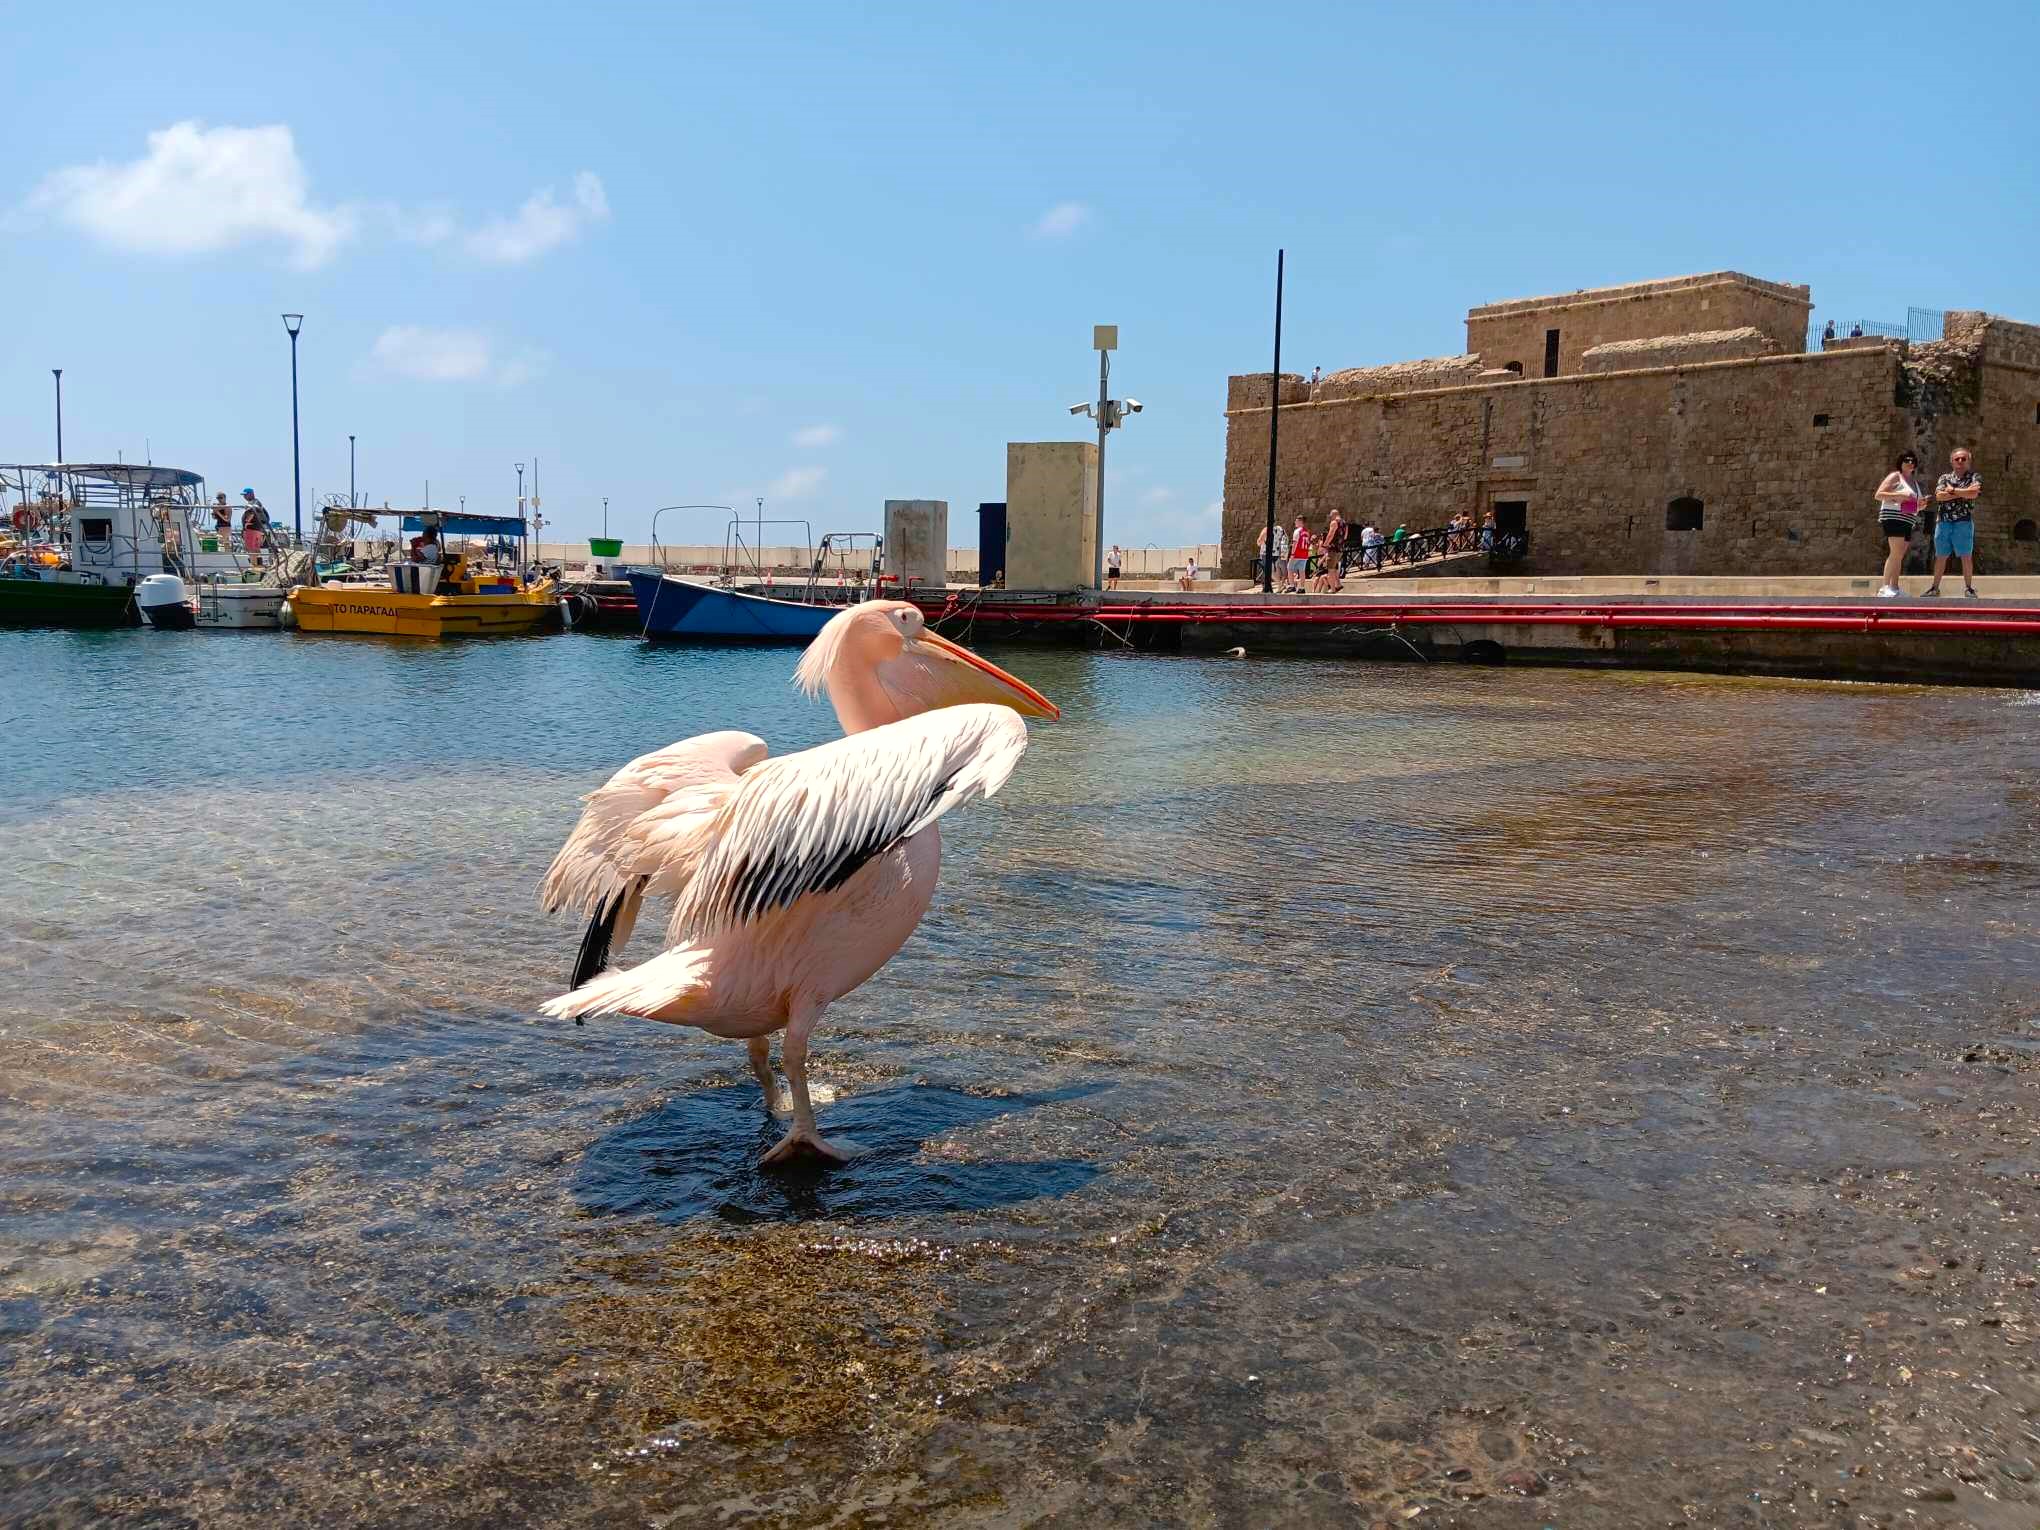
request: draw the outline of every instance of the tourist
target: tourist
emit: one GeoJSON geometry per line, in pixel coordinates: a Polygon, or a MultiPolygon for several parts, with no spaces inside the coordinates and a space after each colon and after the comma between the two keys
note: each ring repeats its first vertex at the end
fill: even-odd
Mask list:
{"type": "Polygon", "coordinates": [[[1361,537],[1362,554],[1361,568],[1379,570],[1382,566],[1382,549],[1386,540],[1381,531],[1370,521],[1363,529],[1361,537]]]}
{"type": "Polygon", "coordinates": [[[1311,532],[1300,514],[1294,525],[1290,543],[1290,556],[1284,593],[1302,593],[1312,544],[1311,532]]]}
{"type": "Polygon", "coordinates": [[[1823,342],[1832,342],[1836,337],[1836,329],[1834,321],[1831,319],[1826,322],[1823,334],[1823,342]]]}
{"type": "Polygon", "coordinates": [[[443,551],[438,526],[427,526],[410,544],[410,561],[427,564],[440,564],[443,560],[443,551]]]}
{"type": "Polygon", "coordinates": [[[1917,524],[1920,508],[1920,492],[1917,484],[1918,464],[1914,452],[1906,451],[1899,456],[1892,471],[1887,474],[1875,492],[1879,530],[1887,543],[1887,557],[1883,566],[1882,584],[1877,594],[1882,597],[1896,597],[1902,593],[1898,584],[1906,551],[1917,524]]]}
{"type": "Polygon", "coordinates": [[[1338,509],[1334,508],[1330,515],[1323,543],[1324,566],[1335,575],[1342,571],[1344,549],[1350,536],[1350,527],[1338,509]]]}
{"type": "Polygon", "coordinates": [[[1972,453],[1968,447],[1957,447],[1951,454],[1951,471],[1939,476],[1934,497],[1939,508],[1934,533],[1935,564],[1932,584],[1923,594],[1939,597],[1941,580],[1951,557],[1960,557],[1967,597],[1979,596],[1974,583],[1974,503],[1981,494],[1982,481],[1972,468],[1972,453]]]}
{"type": "Polygon", "coordinates": [[[1190,591],[1199,577],[1199,570],[1194,553],[1187,556],[1185,565],[1179,580],[1179,588],[1185,591],[1190,591]]]}
{"type": "Polygon", "coordinates": [[[1864,335],[1860,321],[1852,325],[1849,338],[1860,338],[1864,335]]]}
{"type": "Polygon", "coordinates": [[[211,507],[211,512],[215,533],[223,536],[232,530],[233,513],[224,491],[219,491],[211,507]]]}
{"type": "Polygon", "coordinates": [[[1493,552],[1497,532],[1496,519],[1493,510],[1489,509],[1484,514],[1480,530],[1480,549],[1484,552],[1493,552]]]}
{"type": "MultiPolygon", "coordinates": [[[[1272,583],[1272,561],[1269,549],[1271,528],[1264,524],[1257,535],[1254,578],[1257,582],[1272,583]]],[[[1279,537],[1279,529],[1275,534],[1279,537]]]]}
{"type": "Polygon", "coordinates": [[[241,518],[241,536],[245,550],[252,561],[259,565],[270,525],[269,514],[250,487],[242,491],[244,506],[241,518]]]}
{"type": "Polygon", "coordinates": [[[1118,544],[1113,544],[1108,553],[1106,561],[1106,589],[1115,590],[1119,587],[1123,562],[1122,550],[1118,544]]]}
{"type": "Polygon", "coordinates": [[[162,551],[162,558],[165,571],[182,576],[185,572],[181,554],[181,530],[184,511],[182,507],[160,496],[152,502],[151,513],[159,529],[162,551]]]}
{"type": "Polygon", "coordinates": [[[1346,528],[1335,511],[1326,538],[1320,546],[1319,555],[1313,561],[1316,572],[1310,583],[1311,593],[1337,593],[1342,587],[1341,581],[1343,556],[1342,550],[1346,528]],[[1333,526],[1340,532],[1340,544],[1336,547],[1330,542],[1333,526]]]}
{"type": "Polygon", "coordinates": [[[1319,382],[1321,375],[1321,368],[1314,365],[1309,381],[1313,386],[1319,382]]]}

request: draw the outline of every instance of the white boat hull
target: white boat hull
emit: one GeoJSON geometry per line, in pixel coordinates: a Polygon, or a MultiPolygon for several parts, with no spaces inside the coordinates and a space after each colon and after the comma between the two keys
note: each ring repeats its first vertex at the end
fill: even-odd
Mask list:
{"type": "Polygon", "coordinates": [[[252,584],[204,583],[198,586],[196,624],[200,628],[227,630],[279,630],[282,625],[280,612],[287,593],[274,585],[252,584]]]}

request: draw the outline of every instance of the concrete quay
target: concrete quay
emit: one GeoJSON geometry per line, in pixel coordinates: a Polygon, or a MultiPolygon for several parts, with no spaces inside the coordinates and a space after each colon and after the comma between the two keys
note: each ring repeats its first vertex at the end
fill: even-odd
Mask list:
{"type": "Polygon", "coordinates": [[[1700,576],[1583,576],[1369,581],[1335,595],[1265,595],[1239,581],[1192,590],[1140,588],[1111,591],[930,590],[912,595],[940,632],[970,641],[1014,640],[1153,650],[1285,653],[1423,662],[1510,663],[1681,670],[1842,680],[2040,687],[2040,577],[1979,578],[1980,598],[1964,597],[1958,575],[1937,599],[1919,595],[1927,581],[1908,579],[1905,597],[1877,598],[1874,579],[1811,576],[1747,579],[1700,576]]]}

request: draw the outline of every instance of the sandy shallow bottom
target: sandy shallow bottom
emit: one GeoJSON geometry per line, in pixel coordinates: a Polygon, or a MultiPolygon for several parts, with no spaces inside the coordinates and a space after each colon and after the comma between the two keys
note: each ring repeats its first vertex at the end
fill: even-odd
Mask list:
{"type": "Polygon", "coordinates": [[[734,721],[792,749],[828,736],[828,718],[782,694],[787,653],[707,654],[577,638],[435,648],[150,634],[0,636],[0,660],[52,680],[1,718],[27,759],[0,819],[0,1511],[7,1525],[336,1523],[1609,1526],[1838,1524],[2021,1527],[2040,1522],[2039,1264],[2040,800],[2031,772],[2040,707],[2019,694],[1076,654],[1003,656],[1066,706],[1000,799],[955,819],[935,913],[892,967],[830,1014],[817,1045],[825,1124],[869,1148],[842,1172],[761,1176],[751,1165],[772,1136],[738,1047],[648,1025],[540,1021],[577,936],[534,916],[530,890],[583,792],[631,752],[734,721]],[[447,712],[483,687],[504,702],[487,722],[447,712]],[[80,740],[150,739],[110,757],[80,740]]]}

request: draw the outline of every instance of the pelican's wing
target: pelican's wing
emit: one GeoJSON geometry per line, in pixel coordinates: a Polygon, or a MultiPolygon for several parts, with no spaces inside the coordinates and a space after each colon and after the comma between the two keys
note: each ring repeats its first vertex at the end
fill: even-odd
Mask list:
{"type": "Polygon", "coordinates": [[[540,887],[540,903],[547,913],[570,909],[598,916],[643,880],[654,893],[671,893],[686,882],[707,841],[702,837],[745,773],[769,753],[763,740],[743,732],[727,731],[698,736],[639,757],[617,771],[602,787],[587,796],[579,822],[553,861],[540,887]]]}
{"type": "Polygon", "coordinates": [[[838,888],[866,863],[960,804],[996,793],[1010,776],[1027,744],[1026,725],[1015,711],[997,704],[966,704],[928,712],[759,765],[745,774],[715,818],[710,848],[679,895],[668,943],[701,939],[712,932],[754,920],[807,894],[838,888]]]}

